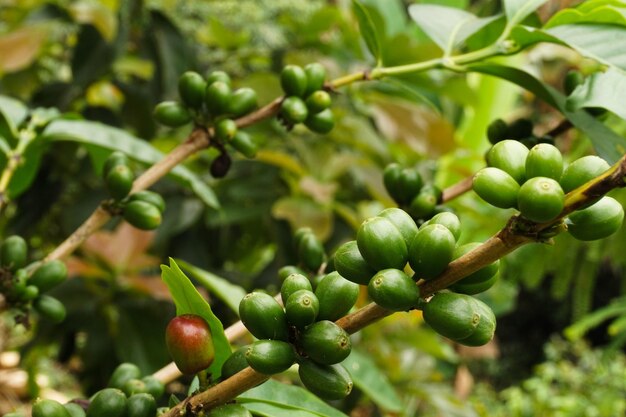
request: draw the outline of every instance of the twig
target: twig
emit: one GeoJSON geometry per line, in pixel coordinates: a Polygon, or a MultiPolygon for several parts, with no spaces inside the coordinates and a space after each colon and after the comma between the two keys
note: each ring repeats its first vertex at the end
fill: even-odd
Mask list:
{"type": "Polygon", "coordinates": [[[447,202],[459,196],[472,189],[473,176],[468,176],[470,177],[465,178],[449,187],[445,188],[442,192],[442,202],[447,202]]]}

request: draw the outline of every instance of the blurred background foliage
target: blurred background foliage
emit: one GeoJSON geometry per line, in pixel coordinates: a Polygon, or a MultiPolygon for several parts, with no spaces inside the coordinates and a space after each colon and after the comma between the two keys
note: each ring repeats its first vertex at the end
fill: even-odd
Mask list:
{"type": "MultiPolygon", "coordinates": [[[[94,235],[69,262],[73,278],[54,292],[68,307],[68,320],[56,326],[34,320],[31,330],[16,329],[9,316],[3,315],[0,350],[19,349],[29,380],[21,399],[36,395],[43,385],[82,396],[104,386],[113,367],[122,361],[134,361],[146,372],[153,372],[169,361],[162,342],[165,325],[175,311],[159,277],[159,264],[173,256],[207,272],[197,283],[208,287],[212,306],[226,326],[237,320],[227,301],[241,296],[241,290],[225,291],[219,276],[244,289],[263,288],[274,293],[278,286],[277,269],[296,260],[291,237],[296,228],[308,225],[324,242],[329,253],[353,236],[360,221],[393,204],[382,184],[382,169],[393,160],[418,169],[443,189],[484,167],[487,125],[498,116],[509,122],[525,117],[533,121],[538,136],[556,126],[563,116],[515,85],[483,75],[433,71],[377,83],[356,84],[340,90],[333,103],[338,126],[324,137],[299,128],[289,132],[270,119],[248,129],[262,149],[254,160],[237,159],[227,177],[217,181],[207,173],[215,154],[204,150],[184,164],[213,188],[222,207],[209,207],[187,187],[166,178],[154,186],[168,201],[163,224],[156,233],[139,232],[117,223],[94,235]],[[45,384],[35,377],[41,373],[49,375],[45,384]]],[[[121,128],[166,153],[190,133],[187,127],[175,130],[161,128],[152,120],[152,109],[159,101],[176,98],[177,77],[186,70],[229,72],[237,86],[255,87],[263,105],[281,94],[278,75],[283,65],[322,62],[332,78],[368,67],[372,61],[360,37],[349,0],[226,0],[216,1],[138,0],[0,0],[0,93],[22,101],[32,108],[48,107],[121,128]]],[[[482,349],[459,349],[423,326],[419,314],[396,314],[354,336],[354,343],[390,381],[403,405],[388,415],[453,416],[612,416],[624,414],[623,345],[626,341],[625,268],[626,235],[620,232],[609,239],[588,244],[560,235],[553,246],[529,244],[504,259],[498,284],[482,296],[499,316],[495,342],[482,349]],[[550,340],[557,334],[570,338],[550,340]]],[[[12,203],[0,221],[0,235],[19,234],[29,239],[33,259],[41,258],[80,224],[105,195],[95,165],[84,145],[60,141],[46,151],[31,186],[12,203]]],[[[382,34],[383,61],[389,66],[438,57],[440,50],[410,19],[403,0],[362,0],[382,34]]],[[[525,53],[500,59],[503,63],[524,68],[561,91],[563,75],[571,68],[585,69],[594,66],[568,49],[550,45],[541,45],[525,53]]],[[[470,192],[448,205],[462,217],[464,242],[482,241],[502,227],[510,214],[487,205],[470,192]]],[[[338,407],[354,415],[386,415],[385,401],[359,388],[338,407]]],[[[588,140],[573,130],[557,138],[557,144],[571,160],[593,151],[588,140]]],[[[500,12],[499,2],[476,0],[422,1],[466,9],[484,17],[500,12]]],[[[539,20],[574,2],[550,1],[539,11],[539,20]]],[[[625,124],[610,114],[606,122],[623,135],[625,124]]],[[[615,196],[626,204],[626,195],[618,191],[615,196]]]]}

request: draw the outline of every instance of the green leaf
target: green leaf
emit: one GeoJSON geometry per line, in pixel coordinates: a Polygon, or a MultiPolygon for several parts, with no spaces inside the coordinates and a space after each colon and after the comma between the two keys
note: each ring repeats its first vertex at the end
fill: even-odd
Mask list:
{"type": "Polygon", "coordinates": [[[608,2],[604,0],[595,1],[591,0],[583,3],[578,7],[573,9],[569,8],[560,11],[550,18],[548,22],[547,21],[543,28],[549,28],[561,25],[580,23],[598,23],[626,25],[626,11],[624,3],[615,4],[615,2],[608,2]]]}
{"type": "Polygon", "coordinates": [[[241,287],[233,284],[223,278],[194,266],[182,260],[177,260],[177,263],[197,281],[210,292],[226,303],[234,312],[238,314],[239,304],[242,298],[246,295],[246,291],[241,287]]]}
{"type": "MultiPolygon", "coordinates": [[[[279,409],[291,410],[291,416],[310,415],[329,417],[347,417],[345,414],[332,407],[307,390],[298,386],[284,384],[274,380],[268,380],[267,382],[246,392],[238,397],[238,401],[245,405],[246,407],[250,404],[262,404],[271,405],[279,409]],[[299,414],[302,412],[308,412],[308,414],[299,414]]],[[[272,416],[276,415],[281,417],[286,414],[264,414],[262,415],[272,416]]]]}
{"type": "Polygon", "coordinates": [[[463,10],[455,8],[429,4],[414,4],[409,7],[409,13],[411,17],[432,40],[445,51],[450,51],[488,24],[499,18],[498,15],[483,18],[479,18],[473,14],[463,10]]]}
{"type": "Polygon", "coordinates": [[[39,138],[35,138],[26,148],[22,154],[22,163],[18,166],[13,175],[9,184],[8,191],[10,199],[14,199],[28,189],[34,180],[40,165],[43,154],[46,148],[45,144],[39,138]]]}
{"type": "Polygon", "coordinates": [[[359,24],[360,32],[371,54],[373,55],[377,62],[377,66],[381,65],[380,37],[375,26],[374,25],[367,9],[357,0],[353,0],[353,9],[359,24]]]}
{"type": "Polygon", "coordinates": [[[626,72],[614,67],[610,67],[604,72],[597,72],[589,76],[582,85],[578,86],[568,99],[567,104],[568,108],[574,110],[587,107],[600,107],[611,111],[620,117],[626,120],[626,108],[624,105],[624,97],[626,97],[626,72]]]}
{"type": "Polygon", "coordinates": [[[491,75],[508,80],[530,91],[546,102],[560,111],[569,119],[576,128],[588,135],[598,155],[613,164],[626,152],[626,140],[585,111],[581,110],[572,111],[567,108],[567,100],[563,94],[527,73],[519,69],[492,64],[471,65],[471,70],[491,75]]]}
{"type": "Polygon", "coordinates": [[[583,337],[588,331],[597,326],[609,318],[626,314],[626,299],[622,298],[613,300],[610,304],[584,316],[584,317],[575,323],[567,327],[564,331],[565,336],[570,340],[577,340],[583,337]]]}
{"type": "Polygon", "coordinates": [[[379,13],[384,23],[385,29],[385,34],[388,39],[401,33],[405,30],[407,22],[405,7],[402,0],[386,0],[382,2],[379,0],[360,0],[361,4],[379,13]]]}
{"type": "Polygon", "coordinates": [[[0,95],[0,137],[4,138],[9,143],[14,143],[17,141],[18,131],[18,127],[27,116],[28,114],[28,108],[23,103],[8,96],[0,95]]]}
{"type": "Polygon", "coordinates": [[[509,26],[515,25],[521,22],[528,16],[536,10],[540,6],[547,2],[547,0],[504,0],[504,5],[505,13],[509,22],[509,26]]]}
{"type": "Polygon", "coordinates": [[[215,358],[209,369],[210,372],[214,378],[218,378],[220,374],[222,365],[231,353],[230,344],[224,333],[224,329],[222,323],[213,313],[210,306],[198,292],[189,279],[180,269],[174,260],[170,258],[170,266],[165,265],[161,265],[162,274],[162,278],[168,287],[176,305],[177,315],[188,314],[194,314],[203,317],[209,325],[212,335],[213,343],[215,351],[215,358]]]}
{"type": "Polygon", "coordinates": [[[292,407],[288,407],[275,403],[253,402],[246,402],[242,404],[256,416],[269,417],[293,417],[295,414],[299,417],[319,417],[324,415],[313,413],[303,409],[295,409],[292,407]]]}
{"type": "Polygon", "coordinates": [[[362,390],[374,403],[386,411],[398,413],[403,410],[403,405],[401,400],[386,376],[376,365],[374,361],[368,356],[353,349],[350,355],[342,364],[347,368],[351,375],[355,386],[362,390]]]}
{"type": "MultiPolygon", "coordinates": [[[[119,129],[95,122],[79,120],[55,120],[47,126],[42,135],[48,140],[57,141],[72,141],[96,146],[113,151],[118,150],[126,153],[129,157],[146,164],[153,164],[163,159],[164,155],[147,142],[119,129]]],[[[171,170],[171,175],[191,187],[194,192],[209,206],[216,208],[220,206],[214,191],[192,172],[183,166],[179,165],[171,170]]]]}
{"type": "Polygon", "coordinates": [[[626,27],[612,24],[569,24],[554,27],[547,30],[546,32],[562,41],[577,51],[582,55],[599,61],[606,64],[616,66],[626,71],[626,48],[622,47],[626,44],[626,27]]]}

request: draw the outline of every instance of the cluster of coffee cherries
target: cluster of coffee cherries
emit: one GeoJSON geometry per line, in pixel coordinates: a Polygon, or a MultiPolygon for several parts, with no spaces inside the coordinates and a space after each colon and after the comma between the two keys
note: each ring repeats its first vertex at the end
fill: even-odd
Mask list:
{"type": "Polygon", "coordinates": [[[397,163],[391,163],[384,168],[383,177],[384,184],[388,193],[399,206],[404,209],[416,220],[426,220],[433,216],[436,212],[441,202],[442,192],[436,185],[429,183],[425,183],[419,171],[414,167],[403,167],[397,163]]]}
{"type": "Polygon", "coordinates": [[[63,304],[57,299],[45,293],[57,286],[67,278],[68,272],[64,262],[55,260],[42,263],[34,269],[26,266],[28,259],[28,245],[22,237],[15,235],[5,238],[0,245],[0,291],[4,296],[8,306],[22,312],[15,317],[24,320],[25,325],[27,314],[31,306],[42,316],[56,323],[62,322],[66,315],[66,310],[63,304]]]}
{"type": "Polygon", "coordinates": [[[297,65],[286,65],[280,73],[280,82],[285,95],[280,107],[279,119],[289,130],[298,123],[302,123],[313,132],[322,133],[329,133],[334,126],[334,117],[330,108],[332,101],[330,94],[324,88],[326,73],[325,69],[320,63],[310,63],[303,68],[297,65]]]}
{"type": "Polygon", "coordinates": [[[135,176],[129,165],[129,161],[126,155],[120,151],[115,151],[106,159],[103,169],[103,177],[105,181],[106,187],[113,200],[114,208],[120,210],[125,220],[136,228],[143,230],[152,230],[158,227],[162,221],[162,215],[165,209],[165,202],[160,194],[148,190],[136,192],[129,195],[132,189],[135,176]]]}
{"type": "MultiPolygon", "coordinates": [[[[537,144],[529,150],[520,142],[512,140],[504,140],[495,144],[487,154],[488,167],[477,172],[473,179],[473,190],[484,200],[490,204],[500,208],[517,208],[525,219],[539,223],[548,223],[558,218],[563,210],[565,202],[565,195],[605,172],[610,168],[609,164],[599,156],[590,155],[582,157],[565,166],[561,152],[555,146],[545,143],[537,144]]],[[[621,227],[624,215],[622,205],[611,197],[605,196],[588,206],[569,214],[565,222],[571,235],[580,240],[593,240],[605,238],[614,233],[621,227]]]]}

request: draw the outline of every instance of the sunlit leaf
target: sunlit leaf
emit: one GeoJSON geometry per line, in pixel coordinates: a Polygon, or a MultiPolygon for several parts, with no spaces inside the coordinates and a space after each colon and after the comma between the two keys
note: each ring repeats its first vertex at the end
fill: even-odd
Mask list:
{"type": "Polygon", "coordinates": [[[578,86],[568,99],[567,104],[570,108],[574,110],[587,107],[600,107],[611,111],[620,117],[626,120],[626,106],[624,106],[624,97],[626,97],[626,72],[618,68],[610,67],[604,72],[597,72],[589,76],[582,85],[578,86]]]}
{"type": "Polygon", "coordinates": [[[41,27],[32,27],[24,26],[24,27],[0,36],[0,73],[5,72],[14,72],[25,68],[32,64],[37,57],[42,46],[46,38],[46,31],[41,27]]]}
{"type": "Polygon", "coordinates": [[[358,0],[353,0],[353,9],[359,23],[361,34],[370,52],[376,60],[379,66],[381,62],[380,35],[378,34],[377,29],[373,23],[368,11],[358,0]]]}
{"type": "Polygon", "coordinates": [[[546,0],[504,0],[503,3],[506,15],[510,25],[512,26],[521,22],[538,8],[542,5],[548,1],[546,0]]]}

